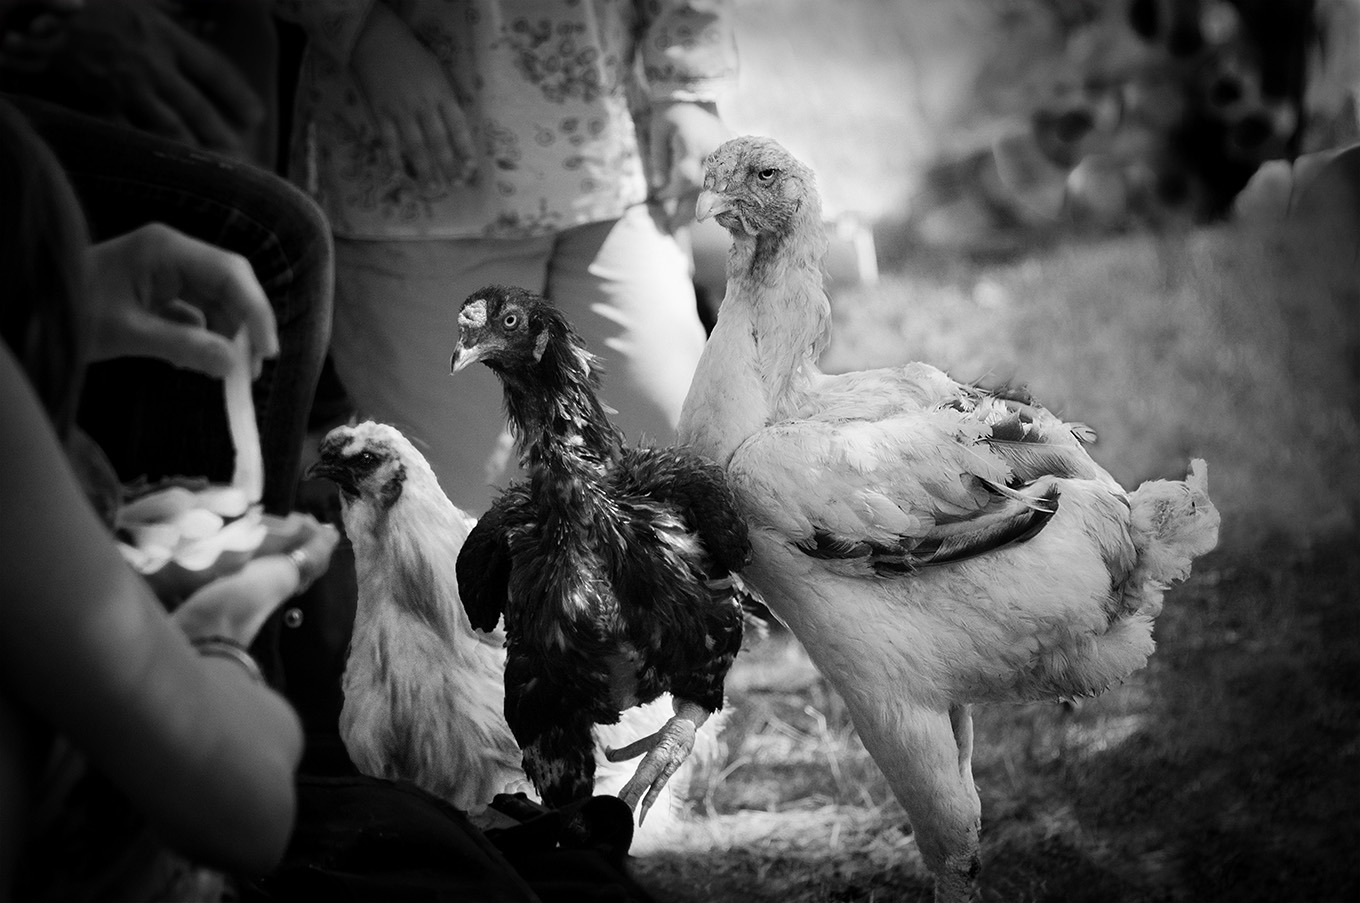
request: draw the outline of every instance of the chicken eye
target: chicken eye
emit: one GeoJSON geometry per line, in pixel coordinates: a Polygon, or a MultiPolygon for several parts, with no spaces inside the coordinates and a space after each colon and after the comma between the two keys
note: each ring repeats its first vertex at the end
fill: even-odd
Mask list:
{"type": "Polygon", "coordinates": [[[503,319],[503,324],[506,329],[515,329],[519,324],[520,319],[518,314],[512,312],[505,315],[503,319]]]}
{"type": "Polygon", "coordinates": [[[774,168],[767,168],[757,172],[757,178],[760,182],[767,183],[773,180],[778,171],[774,168]]]}

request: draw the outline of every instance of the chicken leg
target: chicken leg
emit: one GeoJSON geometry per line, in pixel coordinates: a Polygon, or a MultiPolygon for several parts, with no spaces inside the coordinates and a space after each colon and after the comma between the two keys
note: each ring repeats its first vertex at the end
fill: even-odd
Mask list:
{"type": "Polygon", "coordinates": [[[980,867],[979,848],[980,802],[973,779],[971,763],[973,734],[970,706],[949,706],[947,710],[903,701],[890,713],[857,711],[853,703],[850,707],[854,721],[867,750],[879,763],[909,817],[921,856],[936,879],[935,903],[973,903],[977,898],[974,880],[980,867]]]}
{"type": "Polygon", "coordinates": [[[506,660],[504,713],[508,724],[523,754],[523,768],[548,808],[562,808],[591,796],[594,784],[595,764],[593,729],[598,713],[590,703],[605,693],[599,686],[572,686],[547,678],[538,662],[512,644],[506,660]]]}
{"type": "Polygon", "coordinates": [[[642,797],[638,820],[640,825],[668,781],[692,751],[698,730],[709,717],[709,711],[696,703],[675,697],[673,703],[676,714],[656,732],[618,749],[606,749],[606,758],[612,762],[625,761],[646,753],[635,774],[620,790],[619,795],[632,812],[642,797]]]}

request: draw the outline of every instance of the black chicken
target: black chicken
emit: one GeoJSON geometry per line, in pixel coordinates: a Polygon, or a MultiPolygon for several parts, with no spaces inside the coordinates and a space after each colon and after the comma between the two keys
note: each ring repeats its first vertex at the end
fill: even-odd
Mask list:
{"type": "Polygon", "coordinates": [[[549,806],[560,807],[591,794],[593,783],[592,725],[617,723],[623,710],[671,692],[676,714],[658,732],[607,754],[613,762],[648,754],[619,795],[632,810],[642,797],[639,822],[692,748],[698,728],[723,705],[723,682],[742,641],[743,617],[737,571],[749,561],[750,543],[722,469],[684,448],[628,447],[597,397],[600,366],[562,315],[543,298],[520,288],[491,286],[468,297],[459,313],[460,338],[451,359],[454,372],[480,361],[498,376],[526,478],[507,489],[473,530],[458,557],[459,592],[473,626],[490,631],[504,613],[508,645],[504,714],[523,753],[525,771],[549,806]]]}

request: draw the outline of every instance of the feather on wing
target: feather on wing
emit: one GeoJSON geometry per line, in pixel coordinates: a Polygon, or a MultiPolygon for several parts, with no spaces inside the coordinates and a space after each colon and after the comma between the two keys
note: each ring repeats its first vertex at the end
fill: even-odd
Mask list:
{"type": "Polygon", "coordinates": [[[458,555],[456,571],[459,594],[472,626],[481,631],[490,632],[495,629],[506,607],[511,571],[510,545],[513,531],[524,528],[531,516],[528,493],[525,485],[515,484],[503,491],[491,508],[472,528],[458,555]]]}
{"type": "Polygon", "coordinates": [[[762,498],[762,519],[809,555],[835,562],[850,573],[897,574],[974,555],[1032,536],[1057,509],[1057,495],[1050,481],[1014,489],[1010,467],[985,443],[990,430],[984,421],[943,408],[871,422],[784,421],[756,433],[739,447],[730,462],[729,475],[740,493],[762,498]]]}
{"type": "Polygon", "coordinates": [[[636,447],[623,450],[621,464],[612,472],[615,489],[622,494],[639,495],[676,508],[688,527],[696,532],[706,552],[719,570],[710,576],[718,577],[739,570],[749,562],[750,544],[745,524],[723,470],[712,462],[680,447],[660,448],[636,447]]]}
{"type": "Polygon", "coordinates": [[[884,420],[936,411],[962,424],[975,420],[980,438],[987,443],[1010,470],[1011,485],[1027,483],[1046,476],[1109,480],[1108,476],[1090,457],[1083,445],[1096,440],[1093,431],[1083,423],[1067,423],[1021,393],[1008,388],[990,390],[957,381],[944,372],[928,364],[913,362],[901,367],[877,369],[824,377],[799,407],[798,418],[836,423],[884,420]]]}

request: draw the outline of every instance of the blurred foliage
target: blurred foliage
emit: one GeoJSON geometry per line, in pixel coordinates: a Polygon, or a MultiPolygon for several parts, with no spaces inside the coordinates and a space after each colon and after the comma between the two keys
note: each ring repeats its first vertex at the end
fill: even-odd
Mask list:
{"type": "Polygon", "coordinates": [[[1114,4],[1071,0],[979,0],[990,18],[982,30],[987,48],[976,76],[976,102],[964,118],[993,117],[998,123],[986,143],[936,161],[928,170],[910,216],[910,231],[928,242],[991,250],[1022,250],[1040,238],[1221,219],[1263,163],[1356,141],[1356,31],[1360,13],[1354,0],[1125,0],[1114,4]]]}

